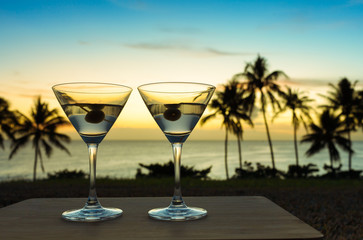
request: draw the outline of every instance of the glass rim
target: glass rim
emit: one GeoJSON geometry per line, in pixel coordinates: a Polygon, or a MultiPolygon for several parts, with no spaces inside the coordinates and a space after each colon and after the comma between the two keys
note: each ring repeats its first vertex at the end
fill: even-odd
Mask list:
{"type": "Polygon", "coordinates": [[[216,87],[213,85],[205,83],[193,82],[152,82],[154,83],[149,83],[143,84],[137,87],[138,90],[141,91],[150,92],[169,93],[175,93],[173,94],[182,93],[191,93],[208,92],[210,88],[211,89],[215,89],[216,87]],[[154,85],[161,85],[164,84],[176,84],[195,85],[204,86],[207,88],[199,91],[197,90],[185,91],[166,91],[154,90],[144,89],[144,87],[146,87],[154,85]]]}
{"type": "Polygon", "coordinates": [[[64,87],[68,86],[77,85],[94,85],[92,86],[99,85],[119,87],[125,88],[124,90],[120,91],[105,92],[101,94],[111,94],[125,92],[129,92],[133,90],[131,87],[125,85],[114,83],[93,82],[67,82],[65,83],[61,83],[53,85],[52,88],[53,90],[67,92],[80,93],[84,93],[84,94],[88,93],[92,93],[92,91],[88,91],[84,90],[85,91],[70,89],[72,88],[66,89],[57,89],[60,87],[64,86],[64,87]]]}

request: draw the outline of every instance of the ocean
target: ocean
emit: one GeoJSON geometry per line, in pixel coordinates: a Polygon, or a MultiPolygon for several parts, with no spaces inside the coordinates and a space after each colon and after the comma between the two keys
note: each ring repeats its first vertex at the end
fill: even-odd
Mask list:
{"type": "MultiPolygon", "coordinates": [[[[97,161],[97,176],[108,176],[114,178],[134,178],[140,163],[146,164],[155,163],[165,163],[172,159],[172,153],[170,144],[166,141],[126,141],[106,140],[99,145],[97,161]]],[[[202,169],[212,166],[212,170],[209,176],[214,179],[225,179],[224,152],[224,141],[188,141],[183,145],[182,159],[181,161],[182,165],[192,166],[196,169],[202,169]]],[[[82,140],[73,140],[68,146],[71,153],[70,157],[66,152],[55,149],[52,156],[48,159],[44,154],[43,159],[46,172],[43,174],[38,164],[37,174],[37,178],[46,178],[47,174],[66,169],[71,170],[82,170],[87,173],[89,172],[88,157],[88,153],[86,145],[82,140]]],[[[32,179],[33,170],[34,154],[31,144],[17,153],[12,160],[8,160],[9,153],[8,142],[4,151],[0,149],[0,181],[4,181],[14,179],[32,179]]],[[[252,162],[254,167],[257,162],[271,166],[271,160],[270,153],[267,141],[246,141],[242,143],[242,153],[243,161],[247,161],[252,162]]],[[[295,163],[295,155],[292,141],[274,141],[273,144],[275,155],[276,167],[281,170],[286,171],[289,165],[295,163]]],[[[304,164],[313,163],[317,164],[320,170],[319,174],[325,173],[323,165],[329,162],[328,150],[324,150],[310,158],[306,157],[304,153],[310,145],[308,144],[299,144],[299,149],[300,165],[304,164]]],[[[230,141],[228,153],[229,173],[231,177],[235,173],[235,168],[239,166],[237,141],[230,141]]],[[[353,168],[357,170],[363,170],[363,142],[358,141],[353,143],[353,148],[356,152],[353,156],[353,168]]],[[[348,168],[347,153],[340,151],[343,170],[348,168]]],[[[145,174],[148,171],[142,170],[145,174]]]]}

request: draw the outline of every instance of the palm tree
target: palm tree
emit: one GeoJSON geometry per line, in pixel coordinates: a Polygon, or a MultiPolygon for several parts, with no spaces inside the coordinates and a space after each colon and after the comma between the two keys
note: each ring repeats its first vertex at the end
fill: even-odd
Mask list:
{"type": "Polygon", "coordinates": [[[34,166],[33,171],[33,181],[36,181],[36,174],[38,159],[39,158],[41,168],[44,173],[44,166],[42,158],[42,148],[44,148],[45,153],[49,158],[53,151],[53,147],[56,147],[70,154],[68,150],[63,144],[62,142],[70,143],[70,139],[67,135],[57,132],[57,128],[60,126],[69,124],[67,120],[58,115],[57,109],[49,109],[47,102],[42,102],[41,97],[38,97],[35,102],[31,110],[30,118],[21,113],[21,120],[20,125],[16,128],[15,133],[16,138],[11,146],[11,151],[9,156],[9,160],[17,153],[19,149],[26,146],[31,141],[35,150],[34,166]]]}
{"type": "Polygon", "coordinates": [[[357,103],[354,107],[353,111],[355,118],[356,116],[357,122],[357,126],[362,128],[363,130],[363,90],[359,90],[357,93],[357,103]]]}
{"type": "MultiPolygon", "coordinates": [[[[328,96],[323,96],[328,100],[328,105],[324,105],[323,107],[332,109],[338,111],[338,113],[343,119],[349,142],[350,149],[352,148],[351,131],[355,131],[357,124],[357,117],[354,112],[356,105],[358,105],[358,94],[355,88],[357,81],[352,83],[346,78],[344,78],[339,81],[337,86],[330,84],[328,85],[334,89],[328,92],[328,96]]],[[[352,169],[352,152],[348,152],[348,161],[349,171],[353,170],[352,169]]]]}
{"type": "MultiPolygon", "coordinates": [[[[234,123],[232,127],[233,134],[236,135],[237,139],[237,143],[239,156],[239,164],[241,170],[242,168],[242,146],[241,142],[243,141],[243,129],[242,125],[240,121],[237,121],[239,122],[234,123]]],[[[251,123],[253,122],[250,119],[251,123]]]]}
{"type": "Polygon", "coordinates": [[[12,128],[13,128],[15,123],[16,123],[16,118],[14,112],[10,111],[8,101],[0,97],[0,146],[3,150],[4,148],[4,140],[6,137],[10,139],[13,139],[12,128]]]}
{"type": "Polygon", "coordinates": [[[266,108],[269,103],[272,107],[273,111],[275,111],[276,107],[280,108],[279,102],[277,100],[275,94],[277,93],[281,93],[280,86],[276,82],[281,76],[288,77],[285,73],[279,70],[269,73],[268,70],[267,60],[259,55],[253,63],[247,63],[243,73],[236,74],[237,77],[241,77],[246,80],[242,82],[249,95],[246,100],[249,102],[249,113],[250,117],[256,105],[257,98],[259,98],[259,102],[260,106],[262,112],[271,154],[272,167],[274,172],[276,172],[275,162],[273,148],[266,115],[266,108]]]}
{"type": "Polygon", "coordinates": [[[335,169],[333,163],[336,162],[340,162],[340,155],[337,149],[336,144],[345,151],[352,152],[352,150],[350,146],[349,139],[345,138],[344,136],[348,130],[345,128],[345,124],[341,121],[339,116],[335,116],[329,109],[325,109],[319,118],[319,126],[311,122],[310,127],[311,133],[303,136],[302,143],[307,142],[311,142],[310,148],[306,151],[306,155],[309,157],[319,152],[324,148],[328,148],[329,155],[330,159],[330,167],[332,171],[333,175],[335,175],[335,169]]]}
{"type": "Polygon", "coordinates": [[[230,81],[227,84],[230,90],[229,94],[234,97],[230,103],[230,107],[232,112],[235,117],[235,119],[232,125],[232,133],[237,136],[237,141],[239,157],[239,161],[240,169],[242,169],[242,146],[243,134],[244,130],[243,129],[242,120],[246,122],[249,126],[253,127],[253,123],[250,117],[246,113],[248,109],[249,104],[244,97],[245,93],[240,83],[235,78],[230,81]]]}
{"type": "Polygon", "coordinates": [[[243,108],[244,104],[242,104],[243,100],[242,96],[243,92],[239,90],[242,90],[238,87],[238,83],[236,80],[232,80],[227,84],[223,86],[223,90],[216,91],[214,98],[209,105],[210,108],[214,110],[214,112],[206,116],[201,119],[201,124],[204,124],[215,117],[220,116],[223,118],[222,125],[225,129],[225,162],[226,178],[229,179],[228,166],[228,133],[231,132],[238,131],[238,144],[240,144],[240,140],[242,135],[242,128],[241,119],[252,125],[252,122],[249,116],[245,113],[243,108]]]}
{"type": "Polygon", "coordinates": [[[310,114],[311,107],[309,105],[310,101],[311,102],[315,100],[311,99],[302,92],[299,92],[299,90],[293,90],[289,87],[286,87],[286,92],[281,92],[281,97],[283,105],[280,111],[278,111],[274,117],[277,117],[281,113],[287,111],[291,111],[292,117],[293,132],[296,163],[296,167],[299,167],[298,144],[297,146],[297,131],[301,122],[307,131],[308,128],[307,123],[312,121],[310,114]]]}

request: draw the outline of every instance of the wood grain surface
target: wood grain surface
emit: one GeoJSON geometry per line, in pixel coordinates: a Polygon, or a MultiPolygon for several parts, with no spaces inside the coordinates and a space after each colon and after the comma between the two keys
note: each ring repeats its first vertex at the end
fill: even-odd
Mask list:
{"type": "Polygon", "coordinates": [[[167,222],[150,219],[147,214],[148,210],[158,207],[166,207],[170,202],[171,198],[167,197],[114,198],[100,198],[101,204],[106,207],[120,207],[124,212],[122,216],[116,219],[102,222],[86,223],[69,222],[61,219],[61,213],[66,210],[79,208],[83,206],[86,200],[82,198],[47,198],[31,199],[0,209],[0,240],[15,239],[87,239],[91,240],[98,239],[323,239],[322,234],[264,197],[254,196],[242,196],[240,197],[185,197],[186,205],[205,208],[208,212],[207,217],[198,220],[182,222],[167,222]]]}

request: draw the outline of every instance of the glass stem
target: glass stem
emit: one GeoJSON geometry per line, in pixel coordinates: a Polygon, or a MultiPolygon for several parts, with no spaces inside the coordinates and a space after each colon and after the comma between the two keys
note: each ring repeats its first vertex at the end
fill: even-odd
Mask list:
{"type": "Polygon", "coordinates": [[[181,161],[182,143],[172,143],[173,156],[174,160],[174,172],[175,180],[174,193],[172,201],[170,207],[174,207],[181,208],[186,207],[182,198],[181,189],[180,176],[181,178],[180,169],[181,161]]]}
{"type": "Polygon", "coordinates": [[[100,208],[101,206],[97,199],[96,188],[96,160],[97,156],[98,144],[87,144],[89,153],[89,164],[90,172],[89,177],[90,183],[89,196],[85,208],[100,208]]]}

